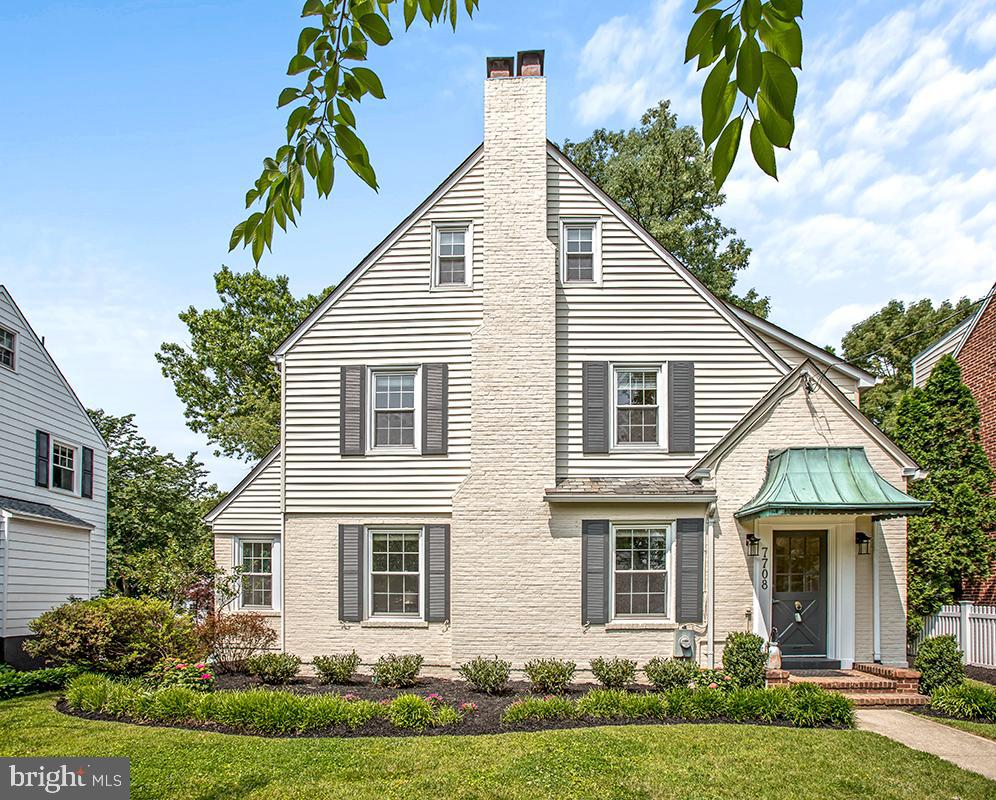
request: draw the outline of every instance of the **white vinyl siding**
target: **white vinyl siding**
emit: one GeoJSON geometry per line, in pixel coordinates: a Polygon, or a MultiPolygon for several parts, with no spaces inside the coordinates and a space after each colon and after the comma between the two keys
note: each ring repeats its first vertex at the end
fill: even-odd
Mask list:
{"type": "MultiPolygon", "coordinates": [[[[771,388],[782,374],[765,355],[596,197],[552,157],[548,159],[548,237],[557,245],[562,218],[600,218],[602,285],[564,284],[557,291],[557,478],[591,476],[682,475],[771,388]],[[696,454],[669,455],[661,449],[650,452],[612,452],[606,455],[584,455],[582,448],[582,362],[600,360],[623,364],[663,363],[676,360],[695,362],[696,454]]],[[[661,387],[662,402],[666,404],[666,386],[661,387]]]]}
{"type": "MultiPolygon", "coordinates": [[[[768,335],[761,331],[755,331],[756,335],[760,338],[783,360],[791,367],[795,367],[809,357],[795,348],[768,335]]],[[[857,406],[859,402],[858,381],[850,376],[835,369],[831,368],[827,374],[832,383],[857,406]]],[[[819,365],[822,372],[826,367],[819,365]]]]}
{"type": "MultiPolygon", "coordinates": [[[[89,591],[83,594],[96,594],[104,588],[106,580],[106,493],[107,465],[106,448],[72,391],[30,329],[5,288],[0,287],[0,327],[13,331],[17,337],[16,371],[0,369],[0,478],[0,495],[28,501],[49,504],[92,525],[89,591]],[[78,448],[85,446],[94,449],[93,499],[79,496],[81,451],[77,448],[76,490],[73,494],[35,485],[36,434],[38,430],[49,433],[52,440],[71,444],[78,448]]],[[[100,369],[101,364],[93,363],[92,369],[100,369]]]]}
{"type": "Polygon", "coordinates": [[[281,531],[280,488],[281,465],[280,454],[276,453],[268,464],[228,502],[226,506],[211,522],[216,537],[221,535],[266,536],[279,536],[281,531]]]}
{"type": "Polygon", "coordinates": [[[920,353],[915,359],[912,366],[913,370],[914,385],[921,388],[927,381],[936,365],[944,355],[953,354],[959,348],[969,332],[976,315],[974,313],[965,321],[957,326],[926,350],[920,353]]]}
{"type": "Polygon", "coordinates": [[[432,222],[449,223],[455,220],[480,221],[482,214],[482,169],[479,159],[318,319],[285,355],[285,407],[286,511],[290,513],[323,512],[374,513],[450,513],[452,493],[467,474],[469,457],[470,345],[472,332],[480,325],[483,252],[482,225],[471,224],[467,252],[474,271],[471,288],[463,291],[431,291],[432,222]],[[408,453],[385,453],[372,457],[341,459],[339,446],[340,366],[361,364],[371,368],[407,367],[430,361],[449,365],[448,455],[423,458],[416,447],[408,453]]]}

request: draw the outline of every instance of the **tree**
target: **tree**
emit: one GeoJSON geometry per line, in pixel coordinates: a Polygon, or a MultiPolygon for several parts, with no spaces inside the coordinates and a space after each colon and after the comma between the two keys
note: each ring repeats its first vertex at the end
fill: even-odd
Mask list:
{"type": "Polygon", "coordinates": [[[895,434],[898,444],[928,473],[925,479],[911,483],[910,494],[933,504],[926,514],[909,520],[908,556],[910,632],[918,631],[924,617],[958,598],[963,584],[975,582],[986,577],[996,553],[996,542],[986,534],[996,526],[996,500],[990,492],[994,474],[980,442],[980,412],[971,392],[961,381],[961,370],[952,355],[946,355],[938,362],[923,388],[914,388],[904,394],[898,405],[895,434]]]}
{"type": "Polygon", "coordinates": [[[640,126],[627,131],[596,130],[589,138],[579,142],[565,142],[563,150],[586,173],[717,295],[763,317],[769,312],[769,301],[752,289],[742,298],[732,293],[737,273],[748,266],[749,249],[733,228],[725,227],[713,212],[726,201],[710,177],[711,159],[694,127],[678,125],[668,101],[662,101],[643,115],[640,126]]]}
{"type": "Polygon", "coordinates": [[[108,583],[112,591],[126,595],[150,595],[176,602],[182,586],[195,576],[213,571],[212,535],[202,518],[219,497],[218,488],[206,481],[207,471],[191,454],[181,461],[171,453],[161,453],[140,434],[132,415],[114,416],[98,409],[88,412],[108,445],[108,583]]]}
{"type": "Polygon", "coordinates": [[[239,274],[224,266],[214,277],[221,308],[199,311],[192,306],[178,316],[189,328],[190,348],[176,343],[164,343],[156,356],[166,377],[173,381],[177,395],[184,404],[187,424],[191,430],[206,434],[219,453],[244,459],[260,459],[277,444],[280,420],[280,378],[270,358],[274,350],[318,304],[320,297],[312,294],[299,299],[290,294],[287,276],[267,277],[257,270],[239,274]]]}
{"type": "Polygon", "coordinates": [[[881,379],[880,383],[862,394],[861,410],[887,433],[892,433],[896,425],[895,412],[901,395],[912,386],[912,361],[916,355],[966,318],[977,305],[964,297],[955,304],[945,301],[935,306],[928,298],[907,305],[898,300],[892,300],[881,309],[852,327],[842,339],[843,357],[881,379]]]}

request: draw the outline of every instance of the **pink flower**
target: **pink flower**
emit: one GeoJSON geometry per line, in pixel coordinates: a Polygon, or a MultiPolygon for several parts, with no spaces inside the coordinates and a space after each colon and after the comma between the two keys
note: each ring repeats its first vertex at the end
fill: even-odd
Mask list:
{"type": "Polygon", "coordinates": [[[390,699],[385,698],[380,701],[380,705],[390,705],[391,701],[390,699]]]}
{"type": "Polygon", "coordinates": [[[208,673],[204,673],[199,677],[203,680],[204,679],[210,679],[212,676],[208,673]]]}
{"type": "Polygon", "coordinates": [[[714,682],[713,682],[708,685],[708,688],[713,689],[714,689],[718,688],[718,684],[714,682]]]}
{"type": "Polygon", "coordinates": [[[195,668],[198,669],[202,670],[206,669],[206,665],[202,663],[197,663],[199,664],[195,664],[195,668]]]}
{"type": "Polygon", "coordinates": [[[731,676],[727,675],[725,675],[724,674],[723,679],[727,681],[731,680],[731,676]]]}
{"type": "Polygon", "coordinates": [[[186,668],[186,664],[180,663],[178,663],[175,668],[178,669],[184,669],[186,668]]]}
{"type": "Polygon", "coordinates": [[[460,710],[466,713],[475,713],[478,711],[478,707],[475,703],[471,702],[466,702],[461,704],[460,710]]]}
{"type": "Polygon", "coordinates": [[[343,695],[343,699],[347,701],[354,701],[359,699],[359,697],[352,693],[348,693],[343,695]]]}
{"type": "Polygon", "coordinates": [[[445,700],[440,694],[433,692],[435,693],[428,694],[426,698],[429,702],[434,703],[441,703],[445,700]]]}

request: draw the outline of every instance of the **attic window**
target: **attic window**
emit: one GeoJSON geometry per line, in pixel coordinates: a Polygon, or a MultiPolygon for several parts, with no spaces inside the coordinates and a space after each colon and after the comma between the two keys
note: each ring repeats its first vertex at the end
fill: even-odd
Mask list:
{"type": "Polygon", "coordinates": [[[0,328],[0,366],[13,370],[15,367],[15,347],[16,335],[12,332],[4,328],[0,328]]]}
{"type": "Polygon", "coordinates": [[[472,263],[471,254],[473,237],[470,223],[446,223],[433,225],[433,274],[432,287],[440,289],[470,287],[472,280],[472,263]]]}
{"type": "Polygon", "coordinates": [[[561,280],[563,284],[601,284],[600,246],[600,225],[598,220],[581,220],[569,219],[561,221],[561,280]]]}

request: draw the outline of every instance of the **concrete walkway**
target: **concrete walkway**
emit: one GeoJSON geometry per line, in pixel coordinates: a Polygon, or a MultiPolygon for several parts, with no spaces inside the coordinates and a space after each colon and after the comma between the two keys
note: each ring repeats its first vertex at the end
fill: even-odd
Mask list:
{"type": "Polygon", "coordinates": [[[935,755],[962,768],[982,775],[996,781],[996,742],[931,720],[923,716],[892,709],[857,709],[856,716],[858,728],[885,736],[909,747],[935,755]]]}

